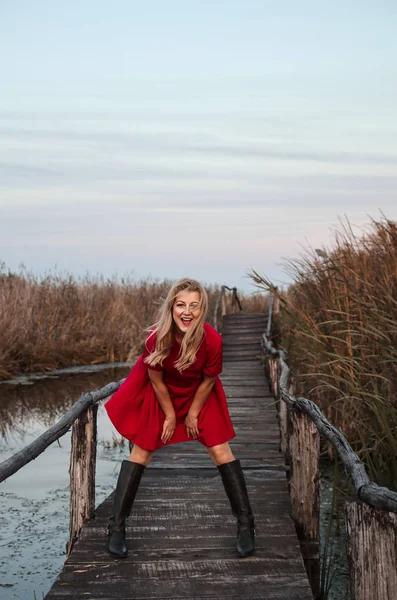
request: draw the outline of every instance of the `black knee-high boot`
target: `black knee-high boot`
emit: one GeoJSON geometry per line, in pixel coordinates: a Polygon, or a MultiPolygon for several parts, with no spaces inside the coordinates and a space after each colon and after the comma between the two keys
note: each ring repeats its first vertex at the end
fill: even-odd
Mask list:
{"type": "Polygon", "coordinates": [[[125,539],[125,520],[130,514],[135,497],[145,466],[125,459],[122,463],[117,483],[113,504],[113,513],[109,521],[107,532],[108,532],[108,549],[110,553],[118,557],[123,558],[127,556],[128,551],[125,539]]]}
{"type": "Polygon", "coordinates": [[[236,551],[241,556],[248,556],[254,552],[254,537],[255,533],[254,524],[254,519],[249,500],[243,472],[239,460],[235,460],[231,462],[219,465],[218,467],[226,493],[229,499],[231,506],[233,515],[237,518],[237,540],[236,551]]]}

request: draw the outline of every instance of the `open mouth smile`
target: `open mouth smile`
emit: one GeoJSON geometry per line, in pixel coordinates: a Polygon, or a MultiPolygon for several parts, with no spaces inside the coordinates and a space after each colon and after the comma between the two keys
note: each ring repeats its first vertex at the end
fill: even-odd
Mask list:
{"type": "Polygon", "coordinates": [[[181,318],[182,324],[187,327],[191,325],[192,319],[190,318],[181,318]]]}

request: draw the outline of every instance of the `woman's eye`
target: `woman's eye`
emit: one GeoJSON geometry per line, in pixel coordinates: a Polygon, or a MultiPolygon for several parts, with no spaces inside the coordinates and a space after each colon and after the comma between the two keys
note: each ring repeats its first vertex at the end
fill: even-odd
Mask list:
{"type": "MultiPolygon", "coordinates": [[[[196,309],[200,306],[198,305],[191,305],[189,308],[192,310],[198,310],[196,309]]],[[[176,306],[178,308],[185,308],[185,306],[186,305],[182,304],[177,303],[176,306]]]]}

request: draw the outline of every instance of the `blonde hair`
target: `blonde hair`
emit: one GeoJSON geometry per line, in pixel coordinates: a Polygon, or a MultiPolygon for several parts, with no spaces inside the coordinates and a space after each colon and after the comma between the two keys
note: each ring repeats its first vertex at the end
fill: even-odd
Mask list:
{"type": "Polygon", "coordinates": [[[169,291],[158,312],[158,318],[156,322],[149,330],[152,335],[157,334],[155,349],[144,361],[151,367],[158,364],[162,365],[165,358],[169,355],[174,339],[174,323],[172,314],[174,303],[178,295],[182,292],[198,292],[200,297],[199,307],[201,312],[198,317],[183,337],[179,354],[176,362],[175,367],[181,372],[189,367],[195,362],[197,353],[204,336],[204,323],[208,307],[208,299],[206,291],[202,284],[193,279],[185,278],[175,283],[169,291]]]}

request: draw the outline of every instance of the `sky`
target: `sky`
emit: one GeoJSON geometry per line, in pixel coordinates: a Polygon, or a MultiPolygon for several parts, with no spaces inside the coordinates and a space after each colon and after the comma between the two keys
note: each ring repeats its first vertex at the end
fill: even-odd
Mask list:
{"type": "Polygon", "coordinates": [[[289,281],[283,262],[298,257],[307,247],[328,247],[341,217],[347,217],[358,232],[382,212],[397,220],[397,5],[395,0],[336,0],[332,3],[307,0],[256,1],[126,0],[49,0],[0,2],[0,260],[15,271],[21,264],[37,274],[52,271],[163,278],[193,277],[253,291],[247,272],[253,268],[279,285],[289,281]]]}

